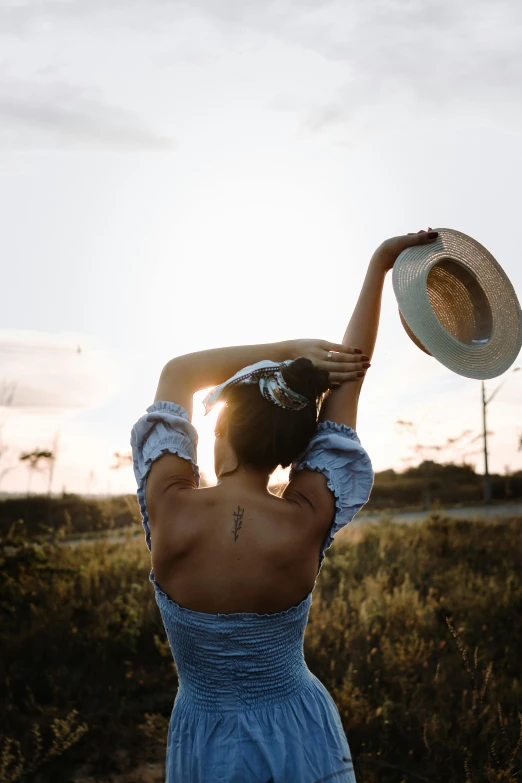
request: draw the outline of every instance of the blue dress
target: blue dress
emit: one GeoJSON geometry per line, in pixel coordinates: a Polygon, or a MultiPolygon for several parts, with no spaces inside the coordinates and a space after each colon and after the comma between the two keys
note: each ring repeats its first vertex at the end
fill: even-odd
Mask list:
{"type": "MultiPolygon", "coordinates": [[[[248,612],[210,614],[184,608],[169,598],[157,583],[151,570],[150,577],[178,673],[179,684],[171,716],[167,738],[166,783],[355,783],[351,753],[334,700],[320,681],[309,671],[304,658],[303,641],[314,589],[299,603],[279,612],[267,614],[248,612]]],[[[305,453],[292,465],[292,472],[307,468],[323,473],[335,497],[336,514],[319,554],[318,574],[327,548],[332,544],[335,532],[345,526],[368,500],[374,479],[371,462],[354,429],[328,421],[320,423],[305,453]]],[[[200,477],[196,459],[197,434],[184,407],[164,400],[150,406],[132,429],[131,441],[138,496],[149,551],[151,546],[145,491],[147,474],[154,460],[168,451],[190,461],[198,482],[200,477]]]]}

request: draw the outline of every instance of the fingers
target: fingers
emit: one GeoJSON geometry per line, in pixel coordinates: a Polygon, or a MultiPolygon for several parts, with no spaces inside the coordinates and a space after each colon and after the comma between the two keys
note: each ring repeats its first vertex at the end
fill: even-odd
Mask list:
{"type": "Polygon", "coordinates": [[[360,370],[354,371],[347,373],[343,373],[331,372],[329,375],[329,381],[330,385],[334,384],[338,386],[337,387],[347,382],[355,382],[360,381],[364,378],[366,374],[366,370],[362,369],[360,370]]]}
{"type": "Polygon", "coordinates": [[[429,226],[427,230],[422,229],[417,232],[414,236],[416,236],[420,238],[420,239],[425,238],[427,237],[429,233],[433,234],[434,233],[438,235],[438,232],[433,232],[433,231],[429,226]]]}
{"type": "Polygon", "coordinates": [[[431,230],[427,232],[419,232],[420,235],[418,239],[418,244],[422,244],[434,242],[438,239],[438,232],[431,230]]]}
{"type": "Polygon", "coordinates": [[[430,228],[427,230],[420,230],[417,232],[410,232],[406,235],[412,238],[409,240],[410,246],[431,243],[435,241],[438,237],[438,232],[434,231],[430,228]]]}
{"type": "Polygon", "coordinates": [[[366,372],[371,366],[369,361],[346,364],[338,364],[333,367],[329,367],[322,364],[320,366],[321,369],[326,369],[329,373],[329,378],[330,382],[343,383],[349,381],[353,381],[358,380],[364,376],[366,372]]]}
{"type": "Polygon", "coordinates": [[[342,376],[347,375],[362,370],[366,370],[371,366],[367,358],[364,362],[360,361],[348,363],[338,363],[334,364],[330,362],[319,363],[317,366],[321,369],[328,371],[330,375],[336,374],[342,376]]]}
{"type": "Polygon", "coordinates": [[[320,343],[321,348],[328,352],[332,352],[334,356],[337,354],[362,354],[362,350],[358,348],[351,347],[341,344],[337,344],[322,340],[320,343]]]}
{"type": "Polygon", "coordinates": [[[335,364],[335,370],[339,372],[348,371],[352,371],[359,363],[369,361],[369,357],[362,354],[351,354],[331,353],[330,357],[324,361],[325,367],[323,369],[331,370],[331,365],[335,364]]]}

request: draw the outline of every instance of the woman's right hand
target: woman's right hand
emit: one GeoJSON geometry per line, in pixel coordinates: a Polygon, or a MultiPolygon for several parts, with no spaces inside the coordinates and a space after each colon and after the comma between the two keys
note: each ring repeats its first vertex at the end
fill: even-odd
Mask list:
{"type": "Polygon", "coordinates": [[[291,358],[296,359],[302,357],[311,360],[316,367],[329,372],[331,388],[335,388],[337,385],[347,382],[359,381],[364,375],[369,366],[369,358],[363,354],[361,349],[319,339],[303,339],[292,341],[291,358]]]}
{"type": "Polygon", "coordinates": [[[438,232],[433,231],[428,227],[428,231],[422,230],[416,233],[411,232],[406,235],[397,236],[386,240],[379,246],[372,257],[372,263],[377,265],[385,272],[389,271],[393,266],[398,257],[405,249],[418,245],[434,243],[438,236],[438,232]]]}

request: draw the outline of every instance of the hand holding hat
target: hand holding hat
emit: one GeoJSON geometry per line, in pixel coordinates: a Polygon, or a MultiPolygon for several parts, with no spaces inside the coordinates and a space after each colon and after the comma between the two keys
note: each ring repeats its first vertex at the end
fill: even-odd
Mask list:
{"type": "Polygon", "coordinates": [[[428,231],[421,230],[416,233],[412,232],[404,235],[393,237],[384,241],[377,249],[374,254],[374,257],[385,271],[389,271],[393,267],[396,260],[403,251],[411,247],[419,245],[432,243],[438,238],[438,232],[428,228],[428,231]]]}
{"type": "Polygon", "coordinates": [[[453,229],[439,228],[432,237],[429,231],[388,239],[378,248],[379,261],[387,269],[393,268],[393,286],[403,327],[416,345],[454,372],[469,378],[488,379],[502,374],[513,364],[522,346],[522,315],[520,305],[511,282],[500,265],[484,246],[467,235],[453,229]]]}

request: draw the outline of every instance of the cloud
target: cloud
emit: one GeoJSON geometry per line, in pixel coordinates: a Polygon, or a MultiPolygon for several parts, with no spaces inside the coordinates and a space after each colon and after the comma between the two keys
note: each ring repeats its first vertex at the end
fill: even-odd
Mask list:
{"type": "Polygon", "coordinates": [[[162,0],[91,0],[87,2],[80,0],[42,0],[38,2],[25,2],[21,0],[4,0],[0,5],[0,29],[5,33],[9,33],[19,36],[34,29],[40,32],[47,22],[83,22],[98,15],[102,15],[104,25],[109,22],[111,13],[118,13],[118,22],[128,26],[133,26],[142,23],[145,11],[150,23],[162,16],[161,11],[177,11],[184,16],[187,12],[184,0],[171,0],[167,3],[162,0]]]}
{"type": "Polygon", "coordinates": [[[102,350],[96,347],[87,335],[73,334],[54,335],[49,333],[32,331],[4,330],[0,333],[0,389],[15,386],[11,408],[13,412],[31,412],[55,415],[60,412],[75,412],[83,409],[101,406],[114,394],[118,387],[118,380],[113,364],[102,350]]]}
{"type": "MultiPolygon", "coordinates": [[[[105,41],[121,39],[122,30],[139,31],[141,46],[148,46],[144,38],[149,37],[150,58],[160,65],[181,60],[208,63],[216,53],[237,49],[241,58],[245,43],[271,46],[274,42],[287,48],[289,62],[300,48],[321,58],[319,66],[340,64],[340,68],[333,69],[330,94],[314,93],[314,85],[295,84],[289,95],[275,95],[272,108],[298,114],[301,128],[310,133],[322,133],[357,124],[362,130],[400,116],[429,117],[445,108],[456,111],[473,105],[483,111],[505,110],[516,114],[522,73],[522,5],[509,0],[462,0],[377,0],[369,4],[363,0],[272,0],[261,3],[254,0],[169,0],[66,0],[44,0],[40,2],[13,2],[0,8],[0,25],[5,29],[39,32],[44,29],[49,38],[58,22],[65,29],[86,31],[92,36],[102,23],[105,41]],[[155,51],[167,32],[170,43],[168,50],[155,51]],[[222,35],[208,35],[204,20],[222,35]],[[204,44],[202,48],[198,29],[203,34],[204,44]]],[[[64,139],[84,144],[129,147],[167,148],[171,143],[144,129],[136,116],[83,94],[74,98],[58,94],[50,100],[33,95],[29,107],[11,97],[6,108],[11,122],[18,127],[21,122],[35,122],[38,133],[47,135],[50,126],[64,139]]],[[[58,92],[63,85],[51,88],[58,92]]]]}
{"type": "Polygon", "coordinates": [[[349,112],[339,104],[332,103],[318,107],[308,113],[303,123],[305,127],[312,131],[320,131],[326,127],[338,126],[344,123],[349,117],[349,112]]]}
{"type": "MultiPolygon", "coordinates": [[[[415,117],[429,116],[447,109],[452,113],[473,108],[490,113],[501,109],[513,112],[519,111],[520,85],[522,81],[522,6],[508,1],[455,3],[450,0],[389,0],[369,4],[359,0],[342,6],[334,3],[298,3],[300,12],[307,8],[315,13],[297,15],[291,25],[288,18],[280,24],[277,33],[280,38],[314,52],[326,62],[342,64],[347,74],[343,85],[334,87],[325,100],[315,100],[311,106],[308,96],[300,101],[301,128],[316,133],[355,124],[367,127],[369,117],[386,125],[389,119],[406,113],[415,117]]],[[[296,97],[280,95],[274,101],[275,110],[296,111],[296,97]]]]}
{"type": "Polygon", "coordinates": [[[87,148],[129,150],[171,150],[175,148],[173,140],[159,136],[143,126],[138,115],[123,108],[105,103],[102,98],[99,90],[63,83],[47,83],[16,81],[4,81],[0,86],[0,146],[12,148],[87,148]]]}

